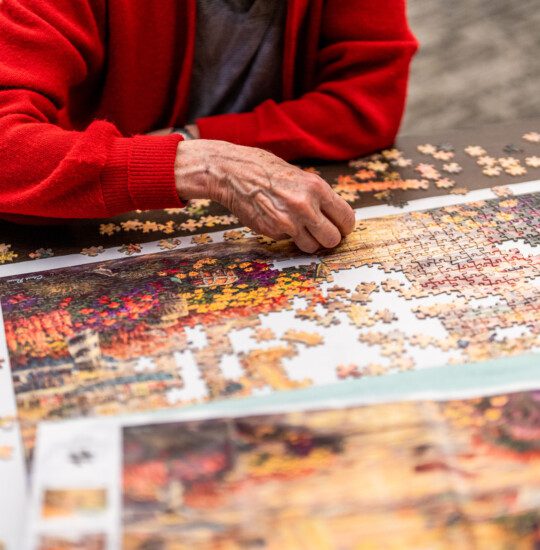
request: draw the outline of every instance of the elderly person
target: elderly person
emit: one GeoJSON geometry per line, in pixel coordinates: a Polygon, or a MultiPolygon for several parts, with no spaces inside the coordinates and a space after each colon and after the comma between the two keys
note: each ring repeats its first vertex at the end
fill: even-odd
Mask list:
{"type": "Polygon", "coordinates": [[[347,159],[391,144],[397,132],[404,105],[409,63],[417,45],[406,23],[404,0],[0,0],[0,214],[3,218],[34,221],[38,218],[73,219],[111,216],[131,210],[181,207],[191,198],[209,198],[223,204],[254,230],[278,239],[289,235],[305,252],[336,245],[354,226],[353,211],[323,180],[286,162],[300,158],[347,159]]]}

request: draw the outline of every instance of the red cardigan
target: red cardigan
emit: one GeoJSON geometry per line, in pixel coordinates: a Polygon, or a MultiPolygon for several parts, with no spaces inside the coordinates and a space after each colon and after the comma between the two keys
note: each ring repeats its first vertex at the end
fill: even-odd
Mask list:
{"type": "MultiPolygon", "coordinates": [[[[0,0],[0,213],[60,218],[104,217],[136,209],[150,209],[182,206],[175,188],[173,168],[179,136],[154,137],[141,134],[163,127],[184,125],[194,50],[197,0],[0,0]]],[[[283,101],[266,101],[249,113],[214,116],[197,120],[202,137],[264,148],[288,160],[309,157],[338,160],[349,158],[389,145],[396,136],[404,105],[409,63],[417,44],[406,23],[404,0],[288,0],[283,67],[283,101]]]]}

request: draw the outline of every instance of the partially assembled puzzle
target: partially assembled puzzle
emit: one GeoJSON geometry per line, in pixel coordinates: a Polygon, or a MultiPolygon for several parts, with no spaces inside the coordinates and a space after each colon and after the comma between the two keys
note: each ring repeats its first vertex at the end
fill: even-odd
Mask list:
{"type": "Polygon", "coordinates": [[[471,363],[530,353],[540,348],[540,252],[540,193],[531,193],[359,221],[355,231],[336,249],[311,257],[300,256],[289,242],[261,243],[256,238],[202,245],[159,253],[75,266],[1,279],[0,285],[1,304],[17,406],[27,450],[32,450],[35,427],[38,421],[98,415],[116,415],[268,393],[455,364],[455,377],[471,363]]]}

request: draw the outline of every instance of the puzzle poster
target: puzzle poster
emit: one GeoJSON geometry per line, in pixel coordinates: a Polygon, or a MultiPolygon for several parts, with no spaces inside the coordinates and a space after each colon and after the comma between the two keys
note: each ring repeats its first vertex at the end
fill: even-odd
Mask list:
{"type": "Polygon", "coordinates": [[[540,395],[533,391],[435,403],[427,401],[220,418],[179,418],[180,412],[172,412],[160,421],[114,419],[45,424],[41,427],[36,458],[29,550],[48,550],[73,547],[94,550],[159,548],[163,550],[191,550],[263,548],[281,550],[360,548],[447,548],[449,540],[455,548],[466,548],[481,539],[490,550],[529,549],[539,540],[540,470],[540,395]]]}

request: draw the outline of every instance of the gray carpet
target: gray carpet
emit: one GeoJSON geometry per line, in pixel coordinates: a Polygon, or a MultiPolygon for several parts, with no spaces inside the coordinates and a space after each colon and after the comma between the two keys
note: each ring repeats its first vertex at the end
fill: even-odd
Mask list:
{"type": "Polygon", "coordinates": [[[402,128],[402,134],[419,134],[436,132],[451,128],[469,127],[488,123],[510,121],[540,116],[540,0],[409,0],[409,22],[422,47],[413,63],[407,112],[402,128]]]}

